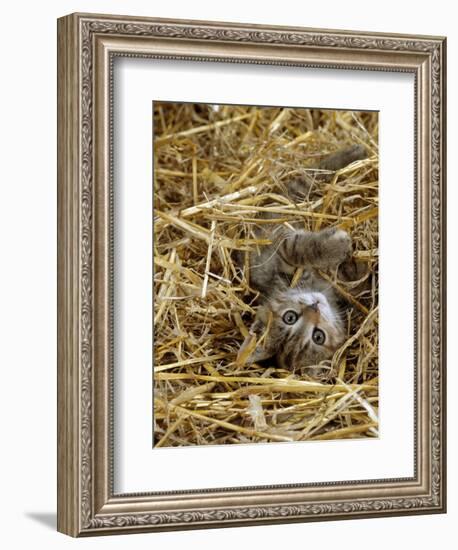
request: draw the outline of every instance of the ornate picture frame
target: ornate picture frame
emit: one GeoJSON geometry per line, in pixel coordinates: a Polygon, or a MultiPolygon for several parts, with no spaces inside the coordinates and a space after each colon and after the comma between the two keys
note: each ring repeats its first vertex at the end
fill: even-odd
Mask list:
{"type": "Polygon", "coordinates": [[[445,366],[445,101],[446,41],[444,37],[394,35],[333,30],[260,26],[256,25],[85,14],[74,14],[58,19],[58,499],[58,530],[72,536],[85,536],[137,532],[282,523],[446,512],[445,366]],[[415,303],[414,476],[407,478],[328,482],[211,489],[114,494],[113,485],[113,235],[113,131],[113,61],[117,56],[207,62],[256,64],[411,73],[415,80],[415,303]]]}

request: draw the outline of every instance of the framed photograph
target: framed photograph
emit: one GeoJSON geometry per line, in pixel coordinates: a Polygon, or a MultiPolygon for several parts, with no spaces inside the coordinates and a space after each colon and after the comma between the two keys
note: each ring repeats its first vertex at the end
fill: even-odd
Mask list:
{"type": "Polygon", "coordinates": [[[58,20],[58,530],[76,536],[445,512],[446,502],[445,431],[445,38],[74,13],[58,20]]]}

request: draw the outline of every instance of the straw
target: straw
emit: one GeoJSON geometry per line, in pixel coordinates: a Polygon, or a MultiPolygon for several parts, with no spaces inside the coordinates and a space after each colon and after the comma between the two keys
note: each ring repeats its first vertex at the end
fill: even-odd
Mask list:
{"type": "MultiPolygon", "coordinates": [[[[378,115],[372,112],[238,106],[219,106],[155,102],[154,173],[154,443],[157,447],[282,442],[378,437],[378,115]],[[241,350],[256,314],[258,295],[250,285],[249,272],[250,251],[266,246],[271,240],[257,236],[256,229],[262,226],[268,228],[276,224],[313,230],[339,226],[351,234],[357,270],[353,281],[347,281],[337,272],[320,272],[325,281],[351,306],[345,315],[346,339],[331,361],[295,372],[279,368],[274,362],[247,364],[247,359],[257,341],[247,339],[246,348],[241,350]],[[355,143],[363,143],[370,156],[333,173],[315,168],[326,155],[355,143]],[[290,198],[285,191],[292,178],[306,180],[310,191],[299,200],[290,198]]],[[[296,286],[303,271],[298,268],[290,284],[296,286]]]]}

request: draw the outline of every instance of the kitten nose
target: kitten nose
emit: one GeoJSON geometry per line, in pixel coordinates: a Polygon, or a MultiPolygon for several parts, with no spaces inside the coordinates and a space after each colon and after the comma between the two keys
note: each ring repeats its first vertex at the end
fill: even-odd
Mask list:
{"type": "Polygon", "coordinates": [[[309,306],[313,311],[317,312],[318,310],[318,302],[315,302],[309,306]]]}

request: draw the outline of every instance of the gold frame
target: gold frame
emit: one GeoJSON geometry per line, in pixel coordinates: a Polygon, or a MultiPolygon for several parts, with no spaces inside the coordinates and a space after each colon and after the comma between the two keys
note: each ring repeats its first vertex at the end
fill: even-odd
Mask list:
{"type": "Polygon", "coordinates": [[[58,19],[58,494],[58,531],[74,536],[307,521],[444,512],[446,491],[445,445],[445,37],[409,36],[344,31],[84,14],[74,14],[58,19]],[[111,180],[111,120],[112,60],[117,56],[340,68],[414,73],[415,77],[416,260],[415,475],[411,478],[282,486],[117,495],[112,490],[111,387],[113,374],[111,310],[112,241],[111,180]]]}

